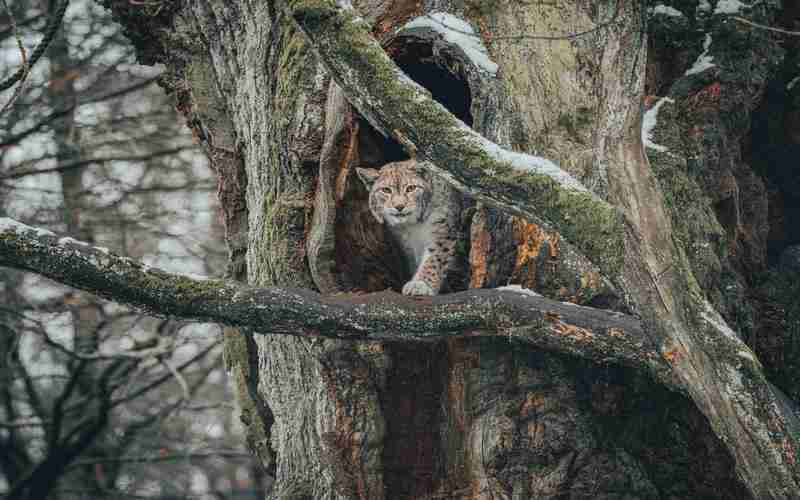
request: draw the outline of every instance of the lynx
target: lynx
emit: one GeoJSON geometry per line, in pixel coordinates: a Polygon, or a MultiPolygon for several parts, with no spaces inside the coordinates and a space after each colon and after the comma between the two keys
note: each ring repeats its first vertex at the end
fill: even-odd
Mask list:
{"type": "Polygon", "coordinates": [[[378,222],[384,225],[393,241],[402,251],[407,269],[414,272],[412,278],[402,288],[403,295],[426,296],[439,294],[447,271],[452,264],[459,233],[460,195],[443,181],[437,179],[419,167],[416,160],[408,160],[384,165],[380,170],[357,168],[359,176],[369,190],[369,206],[372,214],[378,222]]]}

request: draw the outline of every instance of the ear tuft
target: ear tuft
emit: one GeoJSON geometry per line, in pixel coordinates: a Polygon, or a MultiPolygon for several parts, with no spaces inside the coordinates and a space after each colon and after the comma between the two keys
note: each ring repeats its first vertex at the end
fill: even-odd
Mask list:
{"type": "Polygon", "coordinates": [[[366,168],[358,168],[357,166],[356,171],[359,178],[368,190],[370,190],[380,174],[378,170],[374,169],[366,168]]]}

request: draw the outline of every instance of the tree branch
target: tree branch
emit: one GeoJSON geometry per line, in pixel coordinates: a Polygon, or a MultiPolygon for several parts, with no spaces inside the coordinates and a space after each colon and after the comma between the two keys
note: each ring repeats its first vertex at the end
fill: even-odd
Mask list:
{"type": "Polygon", "coordinates": [[[21,171],[0,175],[0,181],[7,180],[16,179],[29,176],[54,173],[67,171],[85,167],[94,164],[116,161],[124,161],[133,162],[146,161],[161,157],[174,155],[183,151],[196,148],[195,145],[172,148],[140,155],[134,155],[136,154],[113,156],[88,158],[64,163],[53,167],[41,169],[28,169],[21,171]]]}
{"type": "Polygon", "coordinates": [[[370,33],[367,23],[361,19],[348,2],[328,0],[287,0],[285,8],[311,42],[321,61],[358,111],[377,129],[393,137],[411,153],[431,162],[424,165],[460,190],[483,202],[553,228],[572,243],[613,280],[617,278],[623,262],[623,216],[618,209],[595,196],[574,178],[547,159],[505,150],[468,127],[432,98],[429,92],[406,76],[387,55],[370,33]]]}
{"type": "Polygon", "coordinates": [[[354,296],[346,295],[326,297],[305,289],[275,288],[253,288],[224,280],[202,279],[166,272],[69,238],[59,238],[51,232],[27,226],[6,218],[0,220],[0,265],[32,271],[65,284],[159,315],[214,322],[245,328],[256,333],[347,339],[419,342],[449,337],[489,336],[509,338],[538,347],[590,359],[597,362],[622,364],[645,370],[670,387],[681,388],[668,363],[658,353],[636,317],[554,301],[522,289],[473,290],[421,299],[414,299],[390,292],[354,296]]]}

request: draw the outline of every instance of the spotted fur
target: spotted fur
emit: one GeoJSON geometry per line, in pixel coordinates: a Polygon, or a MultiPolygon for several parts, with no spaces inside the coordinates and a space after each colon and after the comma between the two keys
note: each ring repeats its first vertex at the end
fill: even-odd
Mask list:
{"type": "Polygon", "coordinates": [[[386,164],[379,171],[372,169],[357,169],[358,174],[370,191],[369,202],[370,211],[378,222],[384,225],[392,238],[402,251],[408,268],[414,275],[403,287],[402,292],[406,295],[435,295],[439,293],[447,271],[453,263],[459,232],[460,197],[448,184],[435,178],[417,166],[416,159],[386,164]]]}

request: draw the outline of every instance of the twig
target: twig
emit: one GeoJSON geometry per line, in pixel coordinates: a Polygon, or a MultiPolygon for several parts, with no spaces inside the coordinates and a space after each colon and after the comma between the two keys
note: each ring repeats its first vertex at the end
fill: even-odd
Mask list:
{"type": "Polygon", "coordinates": [[[190,390],[188,384],[185,379],[182,375],[168,360],[164,359],[160,359],[161,364],[167,368],[168,370],[176,380],[180,386],[183,394],[183,399],[185,403],[191,400],[191,395],[190,390]]]}
{"type": "MultiPolygon", "coordinates": [[[[497,36],[493,35],[486,41],[490,44],[497,41],[534,40],[548,40],[552,41],[576,39],[593,33],[616,23],[619,15],[619,6],[614,15],[610,20],[585,31],[558,35],[525,34],[497,36]]],[[[450,31],[472,37],[481,38],[480,35],[472,31],[468,31],[459,29],[433,17],[429,14],[425,14],[424,17],[440,25],[450,31]]]]}
{"type": "Polygon", "coordinates": [[[800,31],[792,31],[773,27],[757,23],[738,16],[732,16],[731,18],[739,22],[761,29],[788,35],[791,36],[800,36],[800,31]]]}
{"type": "Polygon", "coordinates": [[[21,95],[25,85],[30,70],[30,66],[28,62],[27,52],[24,46],[15,17],[12,12],[7,3],[7,0],[2,0],[3,5],[9,17],[10,22],[21,56],[22,64],[21,69],[22,71],[20,83],[7,103],[0,110],[0,114],[4,113],[21,95]]]}

